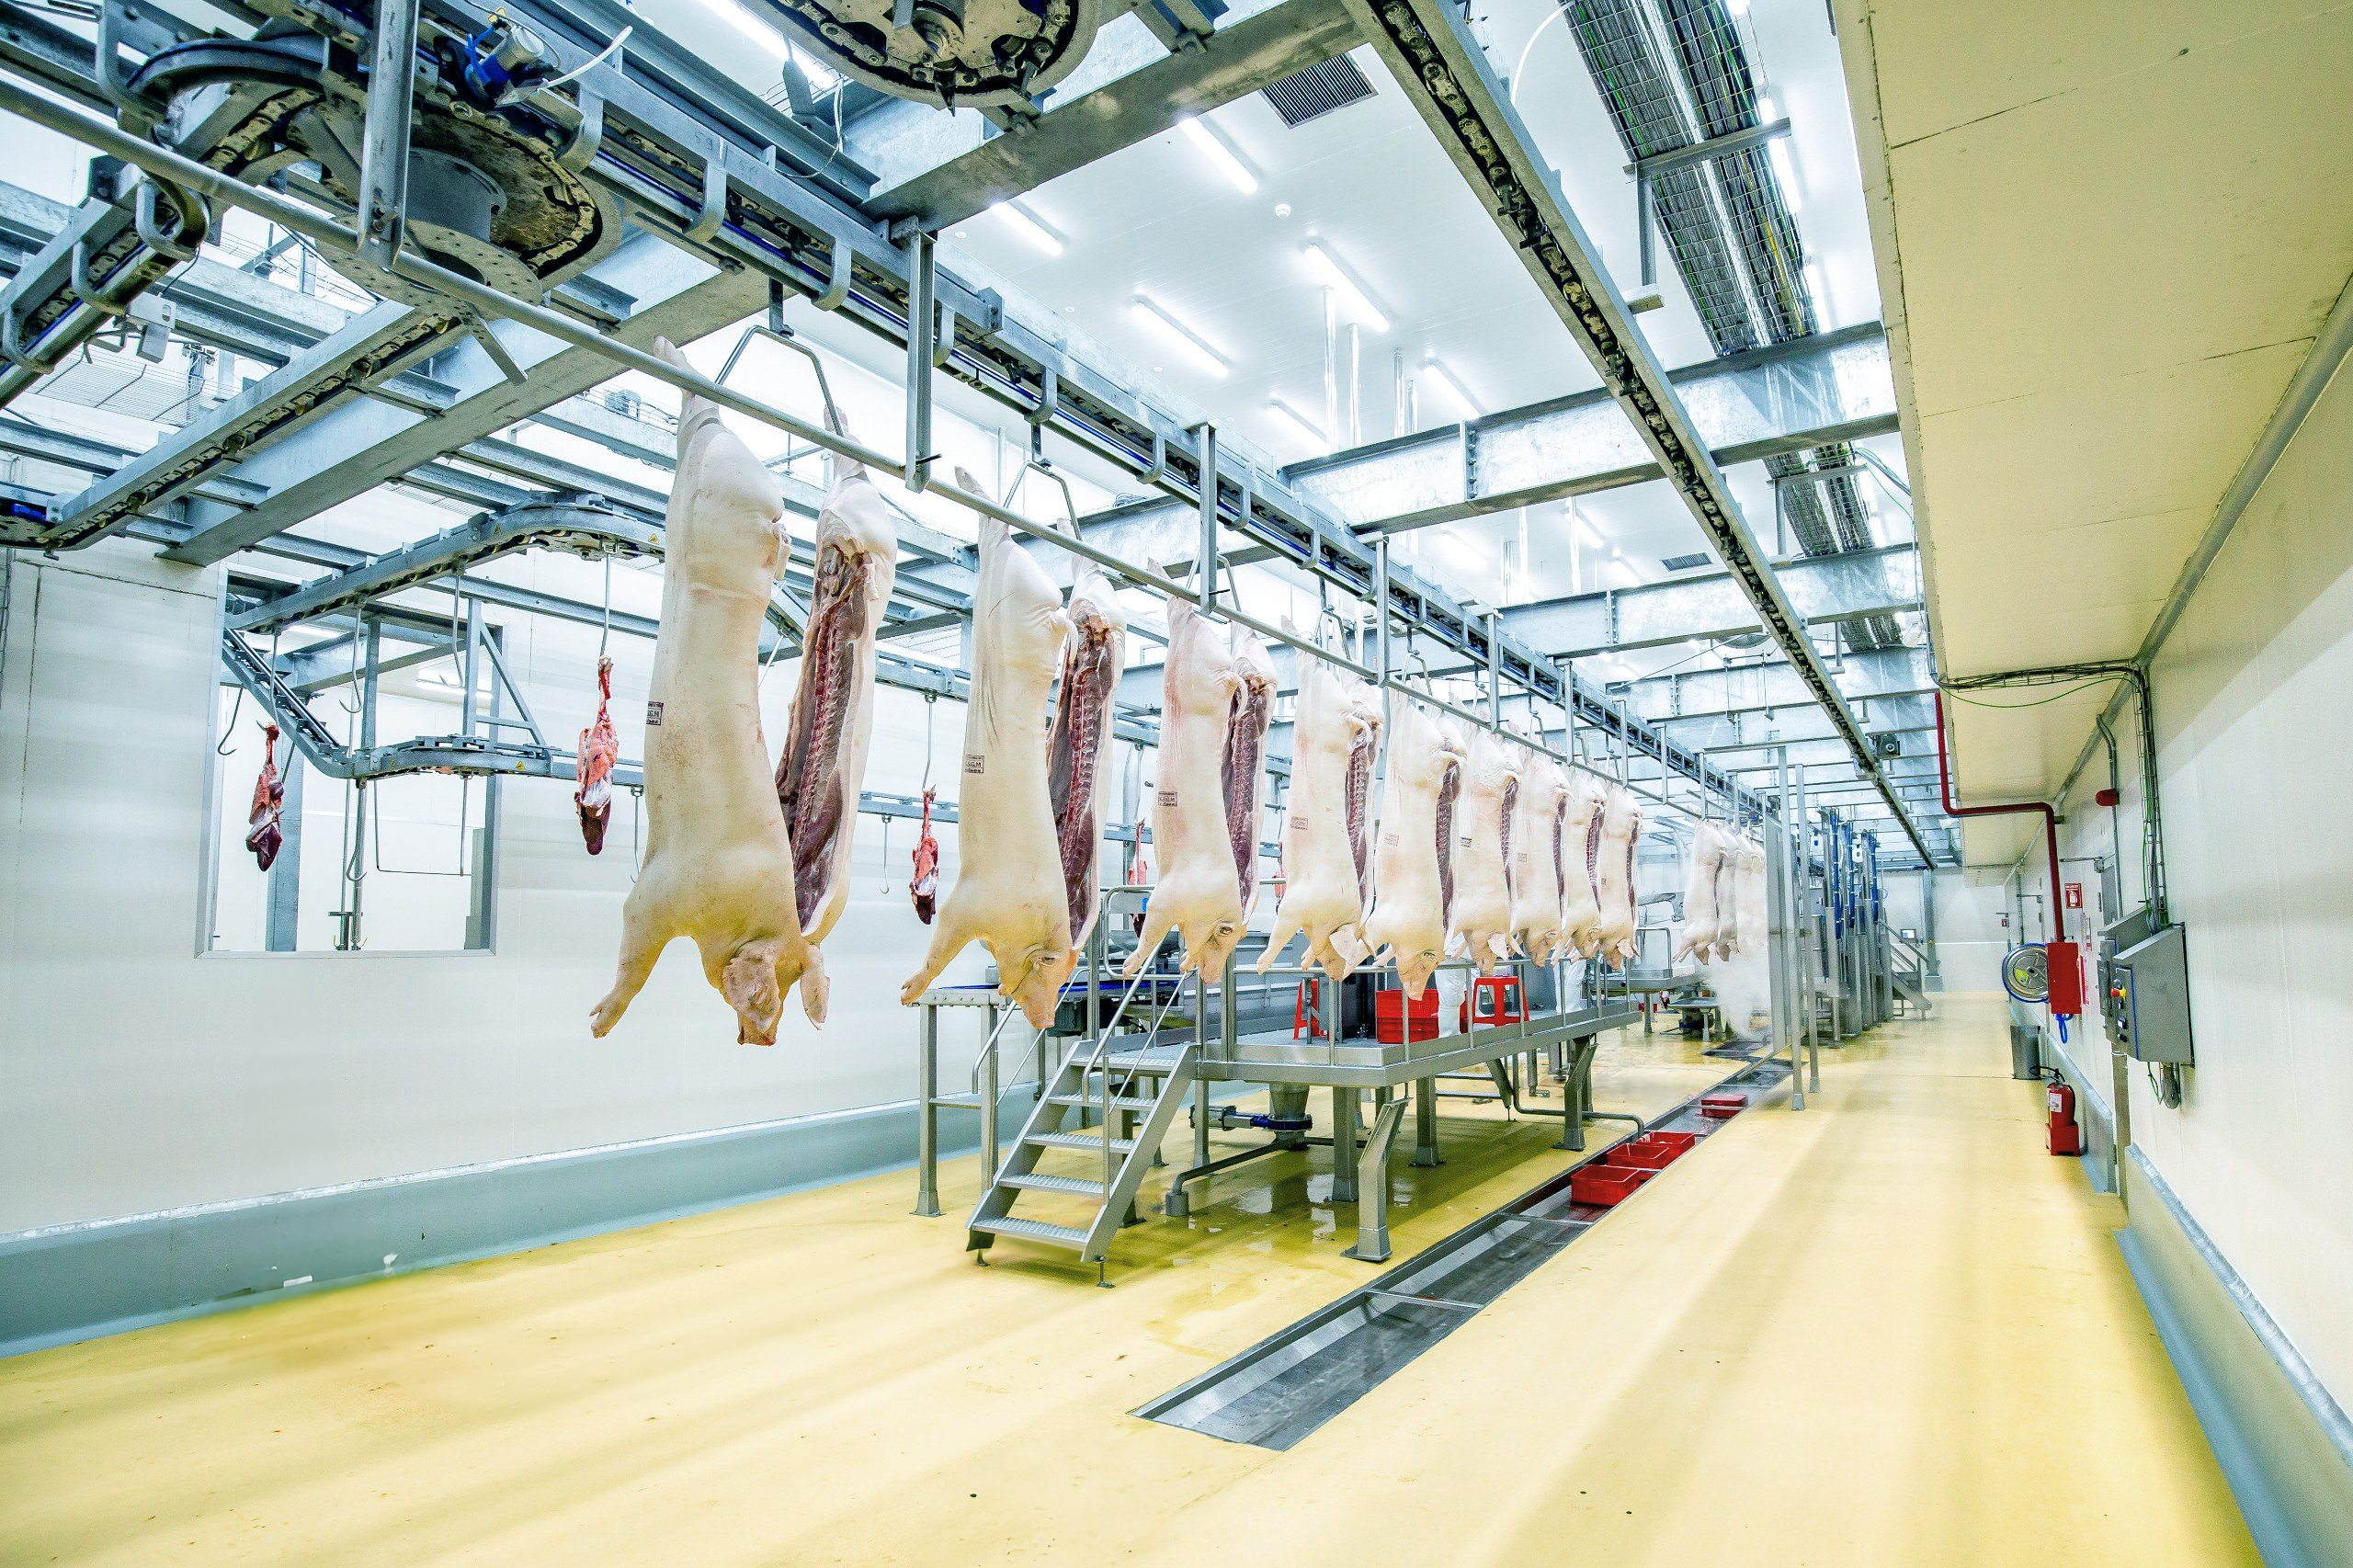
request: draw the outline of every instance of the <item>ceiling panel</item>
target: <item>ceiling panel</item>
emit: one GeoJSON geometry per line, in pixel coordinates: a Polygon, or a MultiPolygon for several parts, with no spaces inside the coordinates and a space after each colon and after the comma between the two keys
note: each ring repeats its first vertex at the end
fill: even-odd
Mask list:
{"type": "MultiPolygon", "coordinates": [[[[2224,489],[2250,452],[2353,267],[2353,9],[2341,5],[1948,5],[1939,0],[1838,0],[1838,14],[1896,355],[1932,623],[1944,670],[1956,674],[2133,654],[2224,489]]],[[[1974,712],[1956,724],[1957,774],[1965,801],[2049,794],[2083,751],[2099,703],[2089,697],[2016,713],[1974,712]]],[[[2010,844],[2011,831],[1972,826],[1971,850],[2010,844]]]]}

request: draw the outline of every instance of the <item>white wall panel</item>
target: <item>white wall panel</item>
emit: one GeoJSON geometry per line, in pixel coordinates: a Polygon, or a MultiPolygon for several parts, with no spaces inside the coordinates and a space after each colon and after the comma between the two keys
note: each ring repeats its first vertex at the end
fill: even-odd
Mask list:
{"type": "MultiPolygon", "coordinates": [[[[2353,1062],[2353,825],[2347,818],[2347,778],[2353,778],[2353,380],[2339,375],[2243,517],[2160,656],[2155,673],[2160,785],[2172,915],[2187,926],[2197,1062],[2177,1111],[2159,1107],[2137,1068],[2130,1080],[2132,1136],[2342,1404],[2353,1400],[2353,1160],[2344,1121],[2353,1062]]],[[[2090,799],[2108,778],[2099,759],[2063,810],[2063,854],[2107,854],[2121,837],[2126,906],[2140,903],[2141,797],[2130,722],[2121,728],[2123,802],[2115,816],[2090,799]]],[[[2109,1084],[2105,1041],[2094,1022],[2069,1052],[2087,1085],[2104,1097],[2109,1084]]],[[[2039,891],[2047,880],[2039,853],[2023,864],[2024,884],[2039,891]]]]}

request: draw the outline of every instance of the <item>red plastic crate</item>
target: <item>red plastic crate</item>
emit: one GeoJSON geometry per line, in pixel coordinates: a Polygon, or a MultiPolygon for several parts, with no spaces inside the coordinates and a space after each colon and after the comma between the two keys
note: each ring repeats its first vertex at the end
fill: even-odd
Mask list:
{"type": "Polygon", "coordinates": [[[1614,1206],[1657,1172],[1649,1168],[1595,1161],[1577,1167],[1571,1176],[1571,1198],[1576,1203],[1599,1207],[1614,1206]]]}
{"type": "Polygon", "coordinates": [[[1694,1146],[1699,1139],[1695,1132],[1653,1131],[1635,1136],[1610,1148],[1603,1157],[1611,1165],[1639,1167],[1655,1170],[1662,1168],[1694,1146]]]}
{"type": "Polygon", "coordinates": [[[1748,1097],[1742,1094],[1725,1093],[1704,1096],[1699,1099],[1702,1115],[1716,1119],[1729,1119],[1746,1108],[1748,1097]]]}
{"type": "Polygon", "coordinates": [[[1435,1039],[1438,1036],[1438,987],[1433,983],[1427,985],[1420,998],[1409,1001],[1401,988],[1375,992],[1375,1039],[1383,1043],[1403,1043],[1435,1039]]]}

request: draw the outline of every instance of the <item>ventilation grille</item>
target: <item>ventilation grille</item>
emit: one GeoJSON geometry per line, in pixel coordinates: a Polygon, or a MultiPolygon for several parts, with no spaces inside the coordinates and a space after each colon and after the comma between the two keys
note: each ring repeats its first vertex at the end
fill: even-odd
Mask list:
{"type": "Polygon", "coordinates": [[[1711,557],[1703,552],[1667,557],[1662,560],[1662,566],[1670,573],[1696,569],[1709,564],[1711,557]]]}
{"type": "Polygon", "coordinates": [[[1294,128],[1336,110],[1374,97],[1374,86],[1345,53],[1279,81],[1264,89],[1264,94],[1288,126],[1294,128]]]}

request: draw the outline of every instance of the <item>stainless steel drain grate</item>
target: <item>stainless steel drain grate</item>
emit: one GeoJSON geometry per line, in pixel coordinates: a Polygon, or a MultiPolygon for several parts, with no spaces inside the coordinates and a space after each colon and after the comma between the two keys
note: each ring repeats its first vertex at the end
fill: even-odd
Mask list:
{"type": "MultiPolygon", "coordinates": [[[[1582,1235],[1611,1210],[1576,1203],[1570,1195],[1570,1171],[1563,1171],[1364,1286],[1133,1412],[1135,1415],[1224,1439],[1278,1450],[1289,1449],[1348,1407],[1582,1235]]],[[[1788,1075],[1787,1063],[1768,1061],[1750,1064],[1711,1089],[1769,1089],[1788,1075]]],[[[1704,1139],[1723,1124],[1701,1117],[1697,1096],[1645,1128],[1691,1131],[1704,1139]]]]}

